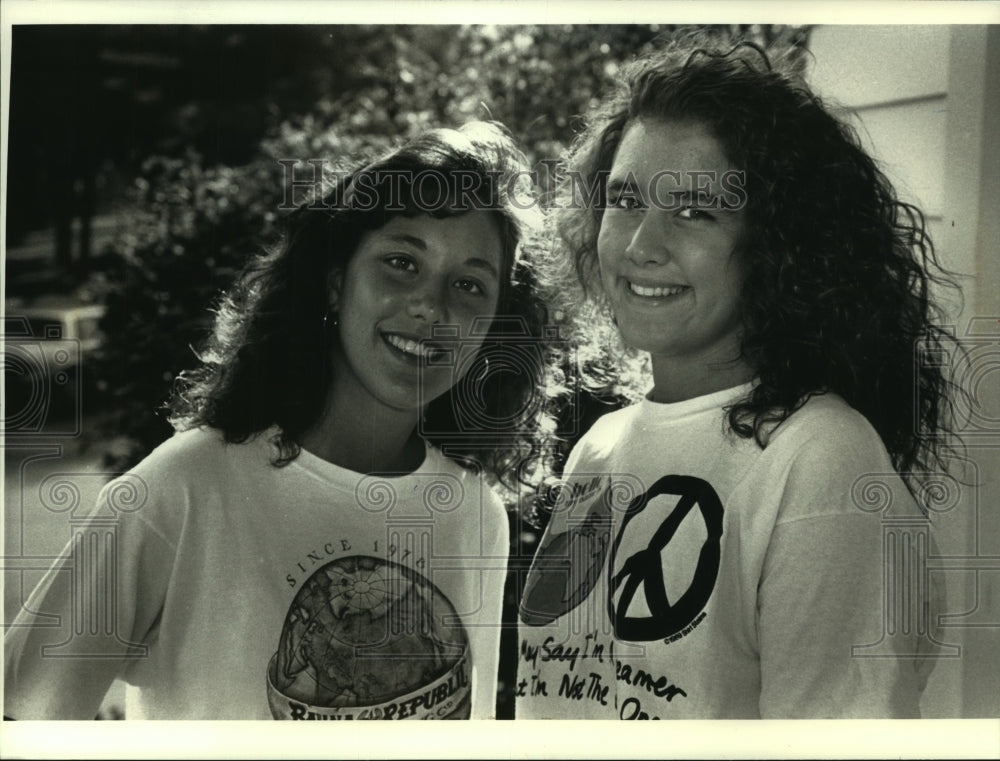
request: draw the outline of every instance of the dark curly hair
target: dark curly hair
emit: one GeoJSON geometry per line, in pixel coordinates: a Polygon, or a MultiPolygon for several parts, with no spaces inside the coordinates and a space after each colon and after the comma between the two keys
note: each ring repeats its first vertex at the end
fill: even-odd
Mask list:
{"type": "MultiPolygon", "coordinates": [[[[607,176],[626,127],[637,119],[700,122],[719,142],[731,165],[745,173],[747,231],[738,251],[745,274],[741,293],[742,355],[760,379],[750,395],[727,409],[728,426],[738,435],[766,445],[767,433],[815,394],[832,390],[865,416],[880,435],[897,469],[914,489],[921,471],[942,466],[954,443],[952,417],[955,386],[936,364],[918,360],[917,347],[933,353],[954,340],[941,326],[945,314],[932,298],[931,286],[958,288],[951,274],[940,267],[920,209],[899,200],[891,184],[862,146],[854,129],[837,119],[791,68],[791,56],[770,55],[755,44],[741,41],[723,48],[704,39],[683,38],[624,70],[617,91],[598,108],[566,155],[564,185],[554,211],[557,249],[568,249],[577,280],[594,304],[602,303],[596,245],[604,205],[607,176]],[[595,203],[571,204],[571,189],[579,199],[580,176],[591,181],[595,203]]],[[[594,313],[578,312],[578,321],[592,322],[594,313]]]]}
{"type": "MultiPolygon", "coordinates": [[[[328,310],[328,274],[345,267],[365,233],[383,227],[392,217],[428,214],[439,219],[479,208],[495,215],[501,235],[503,271],[497,309],[479,352],[502,352],[505,345],[528,343],[544,352],[543,329],[548,313],[533,289],[534,273],[520,248],[538,213],[531,199],[526,162],[505,129],[494,123],[473,122],[457,130],[430,130],[370,164],[335,179],[323,198],[302,204],[287,216],[283,238],[276,246],[251,259],[219,305],[213,331],[199,355],[200,366],[179,376],[169,405],[170,421],[178,430],[205,425],[221,430],[227,442],[240,443],[273,426],[278,426],[276,466],[285,465],[300,454],[300,438],[320,416],[332,378],[332,346],[336,331],[327,330],[324,318],[328,310]],[[429,203],[420,177],[430,171],[445,183],[435,193],[439,201],[429,203]]],[[[545,421],[543,376],[547,362],[541,354],[538,362],[520,362],[514,372],[467,373],[451,390],[426,405],[421,430],[425,438],[464,465],[480,467],[497,482],[516,489],[518,468],[535,452],[534,441],[545,421]]]]}

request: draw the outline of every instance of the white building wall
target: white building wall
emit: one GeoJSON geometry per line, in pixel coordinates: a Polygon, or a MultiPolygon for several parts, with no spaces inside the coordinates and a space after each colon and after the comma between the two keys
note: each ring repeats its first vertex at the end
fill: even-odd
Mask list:
{"type": "Polygon", "coordinates": [[[929,573],[945,580],[949,603],[939,612],[943,642],[961,649],[959,656],[938,660],[921,706],[926,718],[1000,717],[1000,221],[1000,26],[838,26],[815,27],[809,44],[813,55],[808,77],[813,88],[857,128],[864,144],[879,161],[902,198],[923,208],[941,263],[962,275],[964,302],[948,301],[949,321],[966,343],[971,358],[963,364],[955,357],[960,376],[974,396],[964,410],[963,434],[967,447],[966,484],[959,487],[954,506],[933,516],[939,555],[928,560],[929,573]]]}

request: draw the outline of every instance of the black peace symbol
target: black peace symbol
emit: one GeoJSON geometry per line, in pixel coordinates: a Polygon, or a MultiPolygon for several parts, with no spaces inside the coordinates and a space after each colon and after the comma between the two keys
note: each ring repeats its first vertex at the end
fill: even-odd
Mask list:
{"type": "Polygon", "coordinates": [[[693,476],[668,475],[658,480],[648,491],[634,499],[629,506],[611,549],[610,568],[611,578],[608,591],[608,611],[616,636],[624,640],[651,641],[671,636],[690,624],[705,606],[713,591],[720,566],[724,510],[718,495],[708,482],[693,476]],[[674,604],[668,600],[663,576],[661,553],[673,538],[682,521],[695,506],[699,508],[708,535],[700,551],[695,572],[690,585],[674,604]],[[661,495],[676,495],[680,497],[674,509],[652,536],[647,547],[625,560],[618,572],[614,574],[616,556],[624,534],[631,520],[646,508],[651,499],[661,495]],[[641,584],[650,617],[627,616],[627,611],[641,584]],[[616,607],[615,596],[620,587],[621,594],[616,607]]]}

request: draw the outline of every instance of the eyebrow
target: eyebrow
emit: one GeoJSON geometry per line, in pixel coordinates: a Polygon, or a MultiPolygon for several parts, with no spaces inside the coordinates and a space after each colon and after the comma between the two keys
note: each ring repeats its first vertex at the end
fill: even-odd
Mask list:
{"type": "Polygon", "coordinates": [[[465,261],[466,266],[472,267],[485,270],[495,278],[499,279],[499,275],[495,266],[491,263],[483,259],[475,257],[473,257],[465,261]]]}
{"type": "Polygon", "coordinates": [[[427,249],[427,244],[422,238],[404,233],[393,233],[386,236],[389,239],[398,242],[407,243],[421,250],[426,251],[427,249]]]}
{"type": "Polygon", "coordinates": [[[630,177],[626,177],[622,178],[613,178],[608,180],[606,187],[608,191],[616,191],[621,190],[627,187],[638,191],[640,188],[639,183],[630,177]]]}
{"type": "Polygon", "coordinates": [[[702,192],[695,193],[693,190],[677,190],[675,191],[668,191],[668,195],[679,202],[691,204],[706,203],[711,204],[717,199],[722,197],[722,193],[702,192]]]}

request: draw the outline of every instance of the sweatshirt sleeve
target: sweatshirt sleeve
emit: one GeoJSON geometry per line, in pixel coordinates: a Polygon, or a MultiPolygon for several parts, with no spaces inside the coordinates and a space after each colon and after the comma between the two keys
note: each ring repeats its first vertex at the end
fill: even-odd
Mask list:
{"type": "Polygon", "coordinates": [[[173,563],[173,547],[150,520],[149,492],[143,479],[132,472],[104,486],[93,511],[78,523],[71,520],[72,536],[59,557],[29,596],[6,631],[4,659],[4,715],[14,719],[94,719],[110,684],[131,660],[144,657],[161,609],[173,563]]]}
{"type": "Polygon", "coordinates": [[[503,608],[509,549],[509,528],[505,510],[499,499],[490,492],[487,499],[493,502],[491,513],[493,517],[486,553],[482,560],[483,570],[479,573],[482,586],[483,608],[476,617],[476,626],[470,635],[477,640],[477,645],[483,649],[485,657],[476,659],[476,672],[472,719],[495,719],[499,670],[500,648],[503,620],[503,608]]]}
{"type": "Polygon", "coordinates": [[[898,574],[903,544],[917,550],[927,525],[876,434],[864,423],[829,429],[827,435],[796,443],[781,491],[777,520],[768,547],[758,591],[758,623],[762,688],[759,708],[763,718],[919,718],[919,698],[923,683],[914,661],[925,656],[930,641],[917,618],[926,614],[927,591],[916,575],[898,574]]]}

